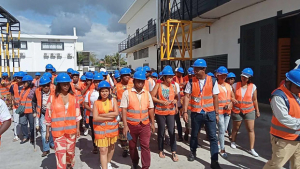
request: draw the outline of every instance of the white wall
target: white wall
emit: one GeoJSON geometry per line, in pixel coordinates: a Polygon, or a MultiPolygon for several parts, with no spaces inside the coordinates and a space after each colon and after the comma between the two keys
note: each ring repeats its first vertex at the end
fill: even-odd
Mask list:
{"type": "MultiPolygon", "coordinates": [[[[51,64],[55,67],[57,71],[65,71],[68,69],[66,68],[71,68],[76,69],[75,59],[76,55],[75,44],[75,40],[60,40],[60,42],[64,42],[64,50],[42,50],[41,47],[41,41],[48,41],[48,39],[28,39],[24,38],[20,40],[23,41],[27,41],[27,49],[20,49],[20,53],[24,53],[25,54],[25,58],[21,58],[20,64],[21,70],[21,71],[32,72],[44,72],[46,64],[51,64]],[[50,53],[54,53],[56,57],[53,59],[50,58],[50,53]],[[59,60],[56,55],[58,52],[63,57],[59,60]],[[44,53],[47,53],[49,56],[48,60],[44,58],[44,53]],[[71,60],[67,58],[68,53],[71,53],[72,57],[71,60]]],[[[12,62],[11,60],[10,66],[12,72],[12,62]]],[[[17,66],[17,62],[15,62],[15,67],[17,66]]],[[[18,69],[17,68],[14,70],[18,72],[18,69]]],[[[15,53],[17,53],[17,50],[15,50],[15,53]]],[[[2,68],[2,71],[4,71],[4,68],[2,68]]],[[[3,62],[2,60],[2,64],[3,66],[3,62]]],[[[11,54],[11,49],[10,52],[11,54]]]]}
{"type": "Polygon", "coordinates": [[[139,11],[135,16],[131,18],[126,25],[127,36],[130,35],[134,34],[136,31],[136,29],[141,28],[148,24],[148,22],[151,18],[155,19],[157,18],[156,7],[156,0],[149,0],[139,11]]]}
{"type": "Polygon", "coordinates": [[[239,11],[222,18],[213,23],[211,27],[211,33],[209,34],[208,28],[201,29],[197,31],[193,32],[193,41],[201,39],[201,48],[193,50],[193,57],[200,57],[217,55],[224,54],[228,54],[228,68],[240,68],[240,44],[238,44],[238,40],[240,37],[240,27],[247,24],[265,19],[276,16],[278,11],[282,10],[284,14],[285,13],[293,11],[300,9],[300,0],[268,0],[263,2],[239,11]]]}
{"type": "Polygon", "coordinates": [[[143,66],[144,63],[149,63],[149,67],[152,68],[157,69],[157,51],[156,46],[153,46],[149,47],[148,51],[149,53],[149,57],[135,60],[134,59],[133,53],[128,53],[127,58],[127,65],[131,65],[132,67],[132,69],[134,69],[140,66],[143,66]]]}

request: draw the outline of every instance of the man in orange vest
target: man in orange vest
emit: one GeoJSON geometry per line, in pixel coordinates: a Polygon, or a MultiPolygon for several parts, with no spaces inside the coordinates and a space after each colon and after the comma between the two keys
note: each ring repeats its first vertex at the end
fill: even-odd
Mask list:
{"type": "MultiPolygon", "coordinates": [[[[119,110],[120,115],[122,113],[122,109],[120,106],[123,93],[128,89],[129,89],[133,87],[133,83],[130,80],[131,69],[129,68],[122,68],[120,71],[121,78],[121,82],[117,83],[114,89],[114,93],[116,97],[117,103],[119,110]]],[[[128,155],[128,151],[129,149],[127,139],[123,133],[124,124],[123,121],[120,121],[119,124],[119,138],[121,146],[123,150],[122,156],[125,157],[129,156],[128,155]]]]}
{"type": "Polygon", "coordinates": [[[39,87],[39,82],[41,74],[38,72],[35,74],[35,77],[32,83],[37,87],[39,87]]]}
{"type": "Polygon", "coordinates": [[[11,123],[11,116],[9,112],[8,108],[5,102],[1,99],[0,100],[0,146],[1,144],[1,135],[10,127],[11,123]]]}
{"type": "Polygon", "coordinates": [[[149,91],[152,91],[155,85],[155,82],[153,78],[152,80],[151,73],[152,75],[152,71],[149,66],[144,66],[143,69],[146,73],[146,77],[150,84],[149,91]]]}
{"type": "Polygon", "coordinates": [[[51,94],[55,94],[50,90],[51,80],[51,79],[45,76],[42,76],[40,79],[40,87],[35,90],[32,101],[32,109],[34,113],[33,116],[36,117],[36,127],[38,130],[40,125],[41,127],[41,133],[42,143],[43,147],[42,148],[43,152],[41,156],[42,157],[43,157],[47,156],[50,152],[50,148],[54,149],[54,143],[51,132],[50,135],[49,142],[46,141],[46,131],[45,116],[47,104],[48,99],[51,94]]]}
{"type": "Polygon", "coordinates": [[[194,161],[196,157],[196,152],[198,144],[198,140],[197,137],[201,127],[203,122],[207,128],[207,134],[209,137],[210,144],[211,162],[211,169],[219,169],[221,168],[218,162],[218,142],[216,134],[216,124],[219,118],[218,114],[219,110],[218,105],[219,105],[218,98],[219,91],[218,84],[216,80],[210,76],[206,75],[205,71],[207,66],[205,59],[197,59],[193,64],[195,76],[187,84],[185,90],[185,97],[183,109],[183,114],[185,122],[188,122],[188,117],[187,110],[189,109],[191,112],[191,129],[192,127],[190,142],[190,150],[191,152],[188,158],[189,161],[194,161]]]}
{"type": "Polygon", "coordinates": [[[5,71],[2,75],[2,78],[0,86],[1,99],[5,101],[8,107],[11,107],[11,96],[9,90],[11,83],[9,80],[8,75],[5,71]]]}
{"type": "Polygon", "coordinates": [[[270,102],[273,113],[271,124],[270,135],[271,133],[272,155],[271,159],[265,164],[264,169],[273,169],[282,168],[290,159],[290,168],[297,169],[295,168],[300,168],[300,118],[300,69],[296,69],[286,73],[286,78],[285,83],[272,92],[270,102]]]}
{"type": "Polygon", "coordinates": [[[132,168],[137,169],[139,161],[137,146],[138,137],[139,139],[141,148],[142,164],[142,169],[149,169],[151,161],[150,150],[149,143],[150,145],[151,129],[153,133],[155,132],[154,119],[154,107],[152,99],[149,91],[143,89],[145,82],[146,78],[145,73],[141,71],[138,71],[134,73],[133,79],[134,87],[123,92],[120,108],[122,108],[122,113],[123,117],[122,117],[124,125],[123,134],[128,138],[130,138],[129,133],[132,138],[129,142],[129,146],[132,163],[132,168]]]}

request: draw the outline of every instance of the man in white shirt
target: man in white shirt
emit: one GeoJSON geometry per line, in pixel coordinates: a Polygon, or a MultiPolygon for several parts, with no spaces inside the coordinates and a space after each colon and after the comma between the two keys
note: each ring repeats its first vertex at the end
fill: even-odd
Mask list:
{"type": "Polygon", "coordinates": [[[0,146],[1,144],[1,135],[10,127],[11,123],[11,116],[7,107],[6,103],[1,99],[0,100],[0,146]]]}
{"type": "Polygon", "coordinates": [[[209,137],[210,144],[211,162],[211,169],[219,169],[221,168],[218,162],[218,142],[216,134],[216,125],[219,119],[218,112],[219,112],[218,107],[218,98],[219,90],[218,85],[216,79],[209,76],[205,73],[207,65],[205,59],[197,59],[193,64],[195,76],[192,80],[187,83],[185,90],[185,96],[183,108],[183,115],[185,122],[188,122],[188,113],[187,115],[188,106],[191,111],[191,119],[192,123],[191,126],[192,128],[190,142],[190,150],[191,152],[188,158],[189,161],[194,161],[196,157],[196,152],[198,144],[197,136],[203,122],[207,128],[207,133],[209,137]]]}

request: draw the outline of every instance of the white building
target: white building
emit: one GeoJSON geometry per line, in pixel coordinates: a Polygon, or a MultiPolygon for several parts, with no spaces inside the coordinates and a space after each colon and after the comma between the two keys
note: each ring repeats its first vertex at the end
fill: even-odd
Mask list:
{"type": "MultiPolygon", "coordinates": [[[[44,35],[22,34],[20,36],[20,67],[21,71],[32,72],[45,72],[45,66],[50,63],[56,68],[57,72],[65,72],[68,68],[72,68],[77,70],[77,52],[83,51],[83,42],[77,42],[78,37],[76,35],[76,31],[74,28],[74,36],[49,35],[44,35]]],[[[12,60],[12,51],[10,46],[10,71],[12,72],[13,65],[12,60]]],[[[15,62],[15,71],[18,72],[18,64],[19,63],[15,62]]],[[[17,57],[17,48],[14,49],[15,57],[17,57]]],[[[17,41],[17,35],[13,35],[16,43],[17,41]]],[[[2,72],[6,71],[3,66],[2,67],[2,72]]],[[[2,65],[4,65],[4,61],[2,60],[2,65]]],[[[3,54],[2,52],[2,59],[4,59],[3,54]]]]}
{"type": "MultiPolygon", "coordinates": [[[[208,66],[207,72],[213,71],[222,65],[227,66],[229,70],[239,75],[242,69],[246,67],[251,67],[254,71],[253,81],[258,86],[258,97],[260,102],[267,102],[271,92],[276,88],[280,80],[284,79],[285,73],[295,67],[295,62],[300,56],[300,0],[171,0],[170,6],[172,19],[212,22],[211,26],[201,28],[194,25],[192,34],[193,44],[193,49],[192,53],[193,59],[202,58],[206,59],[208,66]]],[[[158,4],[168,0],[136,0],[119,21],[126,24],[128,39],[119,44],[119,52],[127,53],[128,58],[128,62],[133,68],[146,64],[159,70],[166,62],[160,62],[158,55],[160,52],[160,46],[155,46],[160,43],[160,29],[155,28],[156,35],[149,39],[142,39],[140,30],[138,36],[134,36],[136,31],[141,28],[151,19],[166,22],[165,16],[161,14],[165,11],[157,9],[164,9],[158,4]],[[130,43],[134,38],[142,40],[130,43]]],[[[188,68],[192,62],[184,62],[183,67],[188,68]]],[[[172,52],[178,56],[180,52],[176,48],[172,52]]],[[[155,22],[159,25],[161,23],[155,22]]],[[[180,33],[178,35],[180,40],[180,33]]]]}

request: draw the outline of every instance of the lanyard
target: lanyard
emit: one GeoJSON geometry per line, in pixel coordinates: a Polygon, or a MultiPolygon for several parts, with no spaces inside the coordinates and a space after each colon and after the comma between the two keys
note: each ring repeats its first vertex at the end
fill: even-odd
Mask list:
{"type": "Polygon", "coordinates": [[[199,82],[199,87],[200,89],[199,98],[202,93],[206,83],[207,75],[206,76],[204,80],[204,84],[202,88],[201,90],[201,88],[200,79],[199,82]]]}

